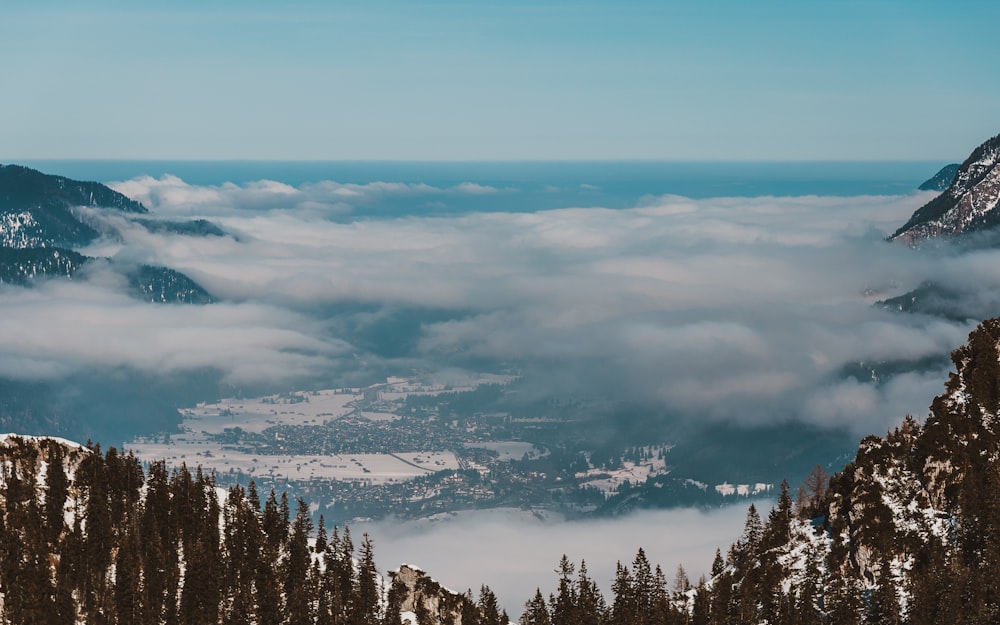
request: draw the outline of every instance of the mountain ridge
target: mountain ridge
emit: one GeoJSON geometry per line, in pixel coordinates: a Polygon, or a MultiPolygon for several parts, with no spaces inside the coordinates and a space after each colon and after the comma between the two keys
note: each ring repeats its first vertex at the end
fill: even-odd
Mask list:
{"type": "MultiPolygon", "coordinates": [[[[82,208],[110,211],[128,216],[149,231],[196,236],[220,236],[224,234],[217,226],[202,219],[189,223],[154,220],[144,205],[98,182],[79,181],[45,173],[19,165],[0,165],[0,283],[27,287],[44,278],[73,278],[79,269],[96,259],[78,251],[106,234],[104,225],[98,222],[82,208]]],[[[122,269],[134,296],[153,303],[210,303],[213,299],[206,290],[183,273],[166,267],[145,264],[122,269]]]]}
{"type": "Polygon", "coordinates": [[[963,234],[990,229],[1000,224],[1000,213],[994,210],[1000,201],[1000,134],[979,145],[960,166],[951,182],[943,192],[913,213],[910,219],[888,238],[916,247],[926,240],[938,238],[952,238],[963,234]]]}

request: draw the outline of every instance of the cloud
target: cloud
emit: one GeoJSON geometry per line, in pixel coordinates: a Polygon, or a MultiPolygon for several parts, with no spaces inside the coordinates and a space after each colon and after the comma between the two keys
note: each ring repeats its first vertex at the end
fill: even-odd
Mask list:
{"type": "Polygon", "coordinates": [[[230,182],[219,185],[199,186],[190,184],[178,177],[169,174],[158,178],[142,176],[126,181],[110,182],[110,187],[142,203],[159,214],[196,215],[253,211],[294,210],[330,217],[349,213],[384,202],[416,197],[453,196],[484,196],[500,193],[502,189],[473,182],[465,182],[449,187],[438,187],[422,183],[411,183],[376,181],[362,184],[325,181],[303,184],[297,187],[266,179],[238,185],[230,182]]]}
{"type": "Polygon", "coordinates": [[[121,295],[117,277],[106,269],[93,268],[90,282],[49,281],[33,289],[5,287],[0,298],[0,331],[6,338],[0,346],[0,378],[49,380],[97,369],[127,368],[158,376],[201,369],[223,371],[225,381],[232,384],[290,381],[307,377],[316,369],[329,368],[335,359],[351,351],[345,342],[323,335],[318,323],[295,313],[256,303],[232,304],[225,303],[207,306],[156,306],[121,295]]]}
{"type": "MultiPolygon", "coordinates": [[[[557,578],[554,572],[562,555],[567,555],[577,566],[583,558],[590,574],[607,598],[611,599],[611,586],[617,561],[630,566],[638,548],[643,548],[652,565],[659,564],[671,583],[678,566],[682,564],[694,584],[699,576],[710,572],[714,549],[719,548],[724,552],[741,533],[746,514],[746,504],[730,506],[707,512],[692,509],[638,513],[622,518],[573,522],[556,517],[539,519],[524,511],[506,509],[458,513],[450,517],[401,523],[397,521],[373,523],[353,527],[351,532],[368,531],[373,539],[377,561],[383,569],[394,569],[404,563],[418,566],[444,586],[458,592],[471,589],[477,596],[480,584],[487,583],[515,621],[538,586],[545,597],[557,589],[557,578]]],[[[757,506],[766,511],[770,505],[757,502],[757,506]]]]}
{"type": "MultiPolygon", "coordinates": [[[[219,366],[236,378],[290,378],[309,371],[331,376],[363,361],[387,368],[513,365],[523,370],[539,393],[638,403],[674,420],[716,420],[758,425],[793,420],[867,433],[882,430],[906,409],[921,416],[944,380],[944,369],[896,379],[880,385],[845,381],[845,371],[853,365],[918,362],[945,356],[964,340],[973,323],[886,312],[872,305],[932,279],[967,294],[964,304],[984,313],[1000,299],[999,252],[985,250],[962,254],[931,250],[919,253],[881,240],[927,199],[924,194],[901,196],[689,199],[675,196],[648,198],[633,209],[573,208],[526,213],[469,211],[448,216],[422,217],[417,207],[429,198],[473,191],[465,185],[444,189],[424,184],[378,182],[362,185],[322,182],[294,187],[274,182],[198,187],[169,176],[119,183],[118,188],[149,204],[157,216],[200,215],[214,220],[235,236],[202,238],[150,231],[118,220],[119,238],[103,243],[118,262],[146,262],[182,270],[227,303],[197,312],[171,306],[155,313],[121,298],[97,306],[77,290],[88,319],[123,311],[150,327],[175,328],[169,338],[134,338],[143,349],[101,348],[101,340],[115,344],[116,328],[95,322],[92,339],[62,337],[82,356],[57,364],[57,350],[29,332],[40,348],[26,344],[17,352],[23,375],[107,362],[117,366],[219,366]],[[343,218],[366,202],[375,210],[389,200],[410,202],[401,216],[343,218]],[[401,315],[391,339],[370,336],[401,315]],[[215,343],[182,329],[190,324],[205,330],[215,343]],[[236,325],[257,329],[242,337],[236,325]]],[[[52,298],[71,312],[69,291],[54,286],[11,299],[52,298]]]]}

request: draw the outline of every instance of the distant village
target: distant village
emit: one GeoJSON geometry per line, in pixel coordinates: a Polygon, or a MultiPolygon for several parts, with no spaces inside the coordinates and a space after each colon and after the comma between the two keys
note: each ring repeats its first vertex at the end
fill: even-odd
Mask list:
{"type": "MultiPolygon", "coordinates": [[[[586,450],[572,448],[560,434],[565,418],[513,415],[497,408],[518,378],[511,375],[478,374],[457,382],[444,383],[418,377],[393,377],[370,387],[293,392],[256,398],[230,398],[182,410],[181,431],[137,439],[124,445],[145,463],[164,458],[170,466],[199,466],[214,473],[219,486],[254,481],[260,490],[290,491],[312,502],[313,513],[337,522],[388,517],[412,518],[465,509],[503,507],[554,509],[569,515],[591,513],[616,494],[669,472],[667,444],[626,449],[617,457],[594,462],[586,450]]],[[[770,486],[720,484],[713,489],[718,496],[758,494],[770,486]]]]}

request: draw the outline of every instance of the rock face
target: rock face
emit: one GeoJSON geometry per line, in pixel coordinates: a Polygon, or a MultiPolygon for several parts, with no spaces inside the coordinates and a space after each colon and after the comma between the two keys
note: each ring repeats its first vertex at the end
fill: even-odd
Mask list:
{"type": "Polygon", "coordinates": [[[926,240],[941,237],[955,237],[966,233],[988,230],[1000,224],[1000,212],[995,210],[1000,201],[1000,134],[990,139],[978,147],[959,168],[954,178],[943,193],[916,211],[907,223],[889,237],[915,247],[926,240]]]}
{"type": "Polygon", "coordinates": [[[456,593],[443,587],[420,569],[403,563],[398,570],[390,572],[393,592],[400,598],[399,611],[414,613],[418,623],[449,623],[453,625],[462,625],[463,612],[468,614],[473,602],[465,595],[456,593]]]}

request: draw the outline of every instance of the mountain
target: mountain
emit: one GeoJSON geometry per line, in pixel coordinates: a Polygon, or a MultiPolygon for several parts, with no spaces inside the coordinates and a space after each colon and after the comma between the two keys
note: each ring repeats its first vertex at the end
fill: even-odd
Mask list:
{"type": "Polygon", "coordinates": [[[947,164],[931,178],[919,185],[918,189],[925,191],[936,191],[940,192],[946,190],[955,178],[960,167],[959,163],[947,164]]]}
{"type": "Polygon", "coordinates": [[[923,241],[939,237],[954,237],[967,233],[988,230],[1000,223],[1000,213],[994,210],[1000,202],[1000,170],[997,166],[1000,161],[1000,134],[981,144],[959,167],[953,179],[944,192],[914,212],[911,218],[889,238],[916,247],[923,241]]]}
{"type": "Polygon", "coordinates": [[[1000,611],[1000,491],[1000,318],[986,321],[970,334],[968,343],[951,354],[955,368],[942,395],[933,400],[930,416],[922,426],[910,416],[885,437],[870,436],[862,441],[855,458],[825,484],[818,482],[794,504],[785,492],[764,524],[748,513],[747,530],[702,589],[702,601],[748,623],[781,622],[783,612],[796,622],[856,622],[925,624],[952,623],[996,623],[1000,611]]]}
{"type": "Polygon", "coordinates": [[[630,567],[619,564],[610,605],[585,608],[579,599],[583,585],[560,572],[560,591],[546,603],[540,596],[526,602],[522,625],[555,624],[558,611],[569,611],[577,621],[606,625],[621,623],[656,623],[660,625],[766,625],[832,624],[951,625],[1000,622],[1000,318],[982,322],[951,356],[955,369],[922,425],[909,416],[884,437],[870,436],[862,440],[852,461],[831,478],[817,466],[794,497],[784,483],[774,508],[763,518],[751,504],[742,535],[725,552],[717,551],[710,575],[692,586],[680,569],[671,592],[658,566],[654,573],[641,548],[630,567]]]}
{"type": "Polygon", "coordinates": [[[144,300],[156,303],[174,303],[203,304],[212,303],[212,299],[205,289],[183,273],[168,268],[148,265],[142,265],[126,273],[131,288],[144,300]]]}
{"type": "MultiPolygon", "coordinates": [[[[78,181],[16,165],[0,166],[0,283],[27,286],[46,278],[71,278],[87,263],[95,260],[76,251],[105,235],[113,235],[106,223],[87,212],[95,209],[99,215],[121,215],[151,232],[197,236],[221,236],[225,233],[215,225],[204,220],[173,222],[151,218],[145,206],[99,183],[78,181]]],[[[165,267],[143,265],[122,269],[134,296],[155,303],[210,303],[212,298],[201,286],[184,274],[165,267]]]]}
{"type": "Polygon", "coordinates": [[[77,211],[78,207],[96,207],[123,213],[144,214],[148,212],[144,206],[99,183],[75,181],[59,176],[50,175],[19,165],[0,166],[0,245],[5,248],[78,247],[94,241],[100,234],[95,228],[80,217],[77,211]]]}

